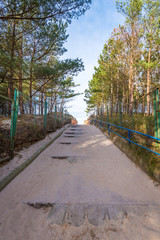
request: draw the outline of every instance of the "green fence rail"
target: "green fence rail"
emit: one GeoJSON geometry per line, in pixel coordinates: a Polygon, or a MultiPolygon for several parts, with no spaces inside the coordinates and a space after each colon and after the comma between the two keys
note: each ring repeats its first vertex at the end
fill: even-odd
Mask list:
{"type": "Polygon", "coordinates": [[[4,106],[0,105],[0,114],[8,119],[10,118],[10,136],[7,137],[10,138],[10,146],[9,155],[12,159],[14,155],[17,126],[18,118],[25,117],[25,116],[29,116],[32,122],[34,127],[34,131],[36,130],[36,126],[40,127],[39,126],[39,122],[41,122],[41,128],[44,132],[45,137],[46,133],[56,129],[57,127],[61,127],[65,123],[71,119],[71,117],[63,108],[59,109],[58,108],[56,104],[53,109],[54,110],[53,112],[51,106],[47,101],[47,99],[44,100],[43,103],[36,98],[32,99],[22,93],[16,89],[14,91],[14,99],[9,98],[0,94],[0,99],[4,101],[3,105],[4,106]],[[20,101],[24,102],[23,103],[23,113],[21,113],[21,107],[20,101]],[[48,126],[48,128],[52,125],[52,129],[47,129],[48,126]]]}

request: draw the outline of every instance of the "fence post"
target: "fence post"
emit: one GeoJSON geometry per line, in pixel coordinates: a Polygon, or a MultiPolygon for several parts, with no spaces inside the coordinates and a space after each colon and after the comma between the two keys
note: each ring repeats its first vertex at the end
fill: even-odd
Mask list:
{"type": "Polygon", "coordinates": [[[108,124],[108,133],[110,136],[110,124],[108,124]]]}
{"type": "Polygon", "coordinates": [[[157,88],[156,92],[157,98],[156,96],[157,104],[157,109],[156,110],[158,114],[156,115],[158,115],[157,124],[158,131],[157,132],[158,138],[160,138],[160,109],[159,105],[160,105],[159,95],[159,91],[157,88]]]}
{"type": "MultiPolygon", "coordinates": [[[[130,137],[131,137],[130,134],[131,136],[131,131],[129,129],[128,132],[128,139],[130,140],[130,137]]],[[[130,141],[129,142],[130,145],[130,141]]]]}
{"type": "Polygon", "coordinates": [[[13,155],[14,151],[14,140],[16,132],[17,122],[18,114],[19,98],[19,91],[16,90],[18,89],[15,89],[14,94],[14,101],[12,105],[11,121],[11,129],[10,133],[11,143],[11,157],[13,157],[14,153],[13,155]]]}
{"type": "Polygon", "coordinates": [[[44,120],[44,124],[45,134],[46,134],[47,120],[47,102],[45,100],[45,109],[44,120]]]}
{"type": "Polygon", "coordinates": [[[13,134],[15,137],[17,124],[18,113],[19,99],[19,90],[18,92],[16,88],[15,93],[15,98],[14,102],[15,106],[14,104],[15,114],[14,115],[13,130],[13,134]]]}

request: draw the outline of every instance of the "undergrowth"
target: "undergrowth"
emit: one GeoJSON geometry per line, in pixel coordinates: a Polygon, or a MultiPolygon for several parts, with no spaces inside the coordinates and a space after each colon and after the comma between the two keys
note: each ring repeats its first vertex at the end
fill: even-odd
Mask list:
{"type": "MultiPolygon", "coordinates": [[[[16,151],[18,151],[24,147],[34,142],[44,138],[46,135],[48,133],[56,131],[58,128],[62,127],[62,123],[61,119],[57,119],[56,124],[55,123],[54,114],[47,115],[47,126],[45,131],[44,126],[44,117],[42,116],[37,116],[34,119],[34,115],[29,115],[31,114],[25,115],[27,114],[18,116],[17,124],[16,133],[14,140],[14,146],[16,151]]],[[[0,119],[1,124],[0,129],[0,159],[3,159],[9,157],[10,153],[11,146],[10,139],[10,117],[5,117],[5,118],[1,116],[0,119]]],[[[64,120],[64,124],[70,123],[70,115],[68,118],[64,120]]]]}
{"type": "MultiPolygon", "coordinates": [[[[111,132],[109,136],[120,149],[132,160],[139,166],[152,178],[160,183],[160,157],[151,152],[132,143],[129,144],[129,142],[118,136],[115,133],[111,132]]],[[[146,116],[140,115],[136,114],[138,115],[134,115],[134,118],[131,118],[127,115],[123,115],[122,124],[121,126],[130,129],[149,135],[154,136],[154,117],[152,116],[146,116]]],[[[154,151],[159,152],[160,152],[160,143],[156,143],[156,141],[147,137],[131,132],[131,140],[137,143],[154,151]]],[[[111,129],[116,132],[122,136],[126,138],[128,138],[128,132],[129,131],[112,126],[111,125],[111,129]]],[[[120,124],[119,120],[119,116],[116,116],[116,115],[109,119],[109,123],[111,123],[119,126],[120,124]]],[[[101,124],[102,128],[100,129],[108,135],[108,130],[102,127],[108,127],[108,125],[103,123],[101,124]]],[[[107,116],[103,116],[101,121],[107,122],[107,116]]],[[[100,119],[100,117],[96,119],[100,119]]],[[[94,118],[94,116],[91,117],[94,118]]]]}

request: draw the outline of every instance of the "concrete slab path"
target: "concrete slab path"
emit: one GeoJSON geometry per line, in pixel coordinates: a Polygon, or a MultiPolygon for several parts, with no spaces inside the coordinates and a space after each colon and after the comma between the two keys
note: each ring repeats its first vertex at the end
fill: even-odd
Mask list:
{"type": "Polygon", "coordinates": [[[156,240],[160,239],[160,187],[154,185],[153,181],[132,162],[98,129],[93,126],[83,125],[77,125],[67,128],[62,136],[51,145],[28,167],[7,186],[0,194],[0,239],[32,239],[36,240],[47,239],[64,240],[79,239],[85,240],[90,239],[106,239],[114,240],[118,239],[151,240],[156,240]]]}

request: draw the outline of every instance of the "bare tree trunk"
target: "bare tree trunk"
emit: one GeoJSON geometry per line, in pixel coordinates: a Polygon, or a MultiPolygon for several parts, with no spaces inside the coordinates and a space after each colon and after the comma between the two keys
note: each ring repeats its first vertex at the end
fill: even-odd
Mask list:
{"type": "Polygon", "coordinates": [[[134,23],[132,27],[131,39],[131,43],[130,56],[130,65],[129,80],[129,115],[132,116],[132,106],[133,102],[134,98],[133,100],[134,90],[134,85],[133,70],[133,54],[134,38],[134,23]]]}
{"type": "Polygon", "coordinates": [[[147,95],[148,93],[147,98],[147,116],[151,115],[150,114],[150,94],[149,96],[150,88],[150,70],[149,66],[151,55],[151,44],[150,44],[148,56],[148,62],[147,77],[147,95]]]}
{"type": "Polygon", "coordinates": [[[101,115],[100,114],[100,111],[98,103],[97,105],[97,116],[101,115]]]}
{"type": "Polygon", "coordinates": [[[57,90],[55,90],[54,95],[54,103],[57,108],[57,90]]]}
{"type": "Polygon", "coordinates": [[[52,88],[51,97],[51,104],[50,111],[52,114],[53,108],[53,90],[52,88]]]}
{"type": "Polygon", "coordinates": [[[50,113],[54,112],[53,111],[53,107],[54,103],[53,98],[53,90],[50,97],[50,109],[47,111],[50,113]]]}
{"type": "Polygon", "coordinates": [[[41,115],[43,115],[43,99],[44,95],[43,97],[44,92],[44,88],[43,86],[41,93],[41,115]]]}
{"type": "Polygon", "coordinates": [[[47,99],[47,95],[46,86],[44,86],[44,101],[48,100],[47,99]]]}
{"type": "Polygon", "coordinates": [[[136,98],[135,105],[135,113],[137,113],[137,105],[138,107],[137,102],[138,95],[137,97],[138,89],[138,82],[137,73],[135,69],[135,84],[136,82],[135,89],[135,100],[136,98]]]}
{"type": "Polygon", "coordinates": [[[60,112],[62,112],[62,110],[64,102],[64,97],[62,97],[62,100],[60,106],[60,112]]]}
{"type": "Polygon", "coordinates": [[[123,84],[123,112],[125,115],[126,111],[126,93],[125,84],[123,84]]]}
{"type": "Polygon", "coordinates": [[[29,109],[29,113],[32,114],[32,68],[30,71],[30,86],[29,90],[30,94],[30,102],[29,109]]]}
{"type": "Polygon", "coordinates": [[[33,65],[35,52],[36,48],[35,44],[35,40],[34,39],[34,43],[33,52],[31,57],[30,70],[30,114],[32,114],[32,95],[33,97],[32,93],[33,81],[33,65]]]}
{"type": "MultiPolygon", "coordinates": [[[[142,101],[142,113],[145,113],[145,98],[143,98],[142,101]]],[[[143,76],[143,96],[145,93],[145,73],[143,76]]]]}
{"type": "MultiPolygon", "coordinates": [[[[118,67],[117,76],[117,85],[116,98],[116,116],[118,114],[119,110],[119,69],[118,67]]],[[[117,59],[118,61],[119,63],[119,59],[117,59]]]]}
{"type": "Polygon", "coordinates": [[[102,115],[104,115],[105,111],[105,107],[104,94],[103,94],[102,107],[102,115]]]}
{"type": "Polygon", "coordinates": [[[39,92],[39,115],[41,115],[41,107],[40,103],[41,99],[41,94],[39,92]]]}
{"type": "MultiPolygon", "coordinates": [[[[11,45],[11,50],[10,55],[11,53],[10,57],[11,56],[10,73],[10,78],[8,84],[8,97],[12,99],[13,99],[14,93],[13,89],[13,85],[14,69],[14,65],[15,49],[15,35],[16,25],[15,20],[13,20],[12,25],[12,30],[11,45]]],[[[10,116],[11,112],[11,101],[9,101],[9,106],[8,113],[10,116]]]]}
{"type": "Polygon", "coordinates": [[[128,96],[126,104],[127,102],[127,114],[129,114],[129,110],[130,104],[129,103],[130,99],[129,88],[128,91],[128,96]]]}
{"type": "MultiPolygon", "coordinates": [[[[20,59],[19,74],[19,90],[22,94],[23,92],[23,87],[22,78],[23,76],[22,69],[23,53],[23,36],[21,36],[20,42],[20,46],[19,55],[20,59]]],[[[24,114],[23,99],[23,97],[20,93],[19,105],[20,103],[20,113],[23,114],[24,114]]]]}
{"type": "Polygon", "coordinates": [[[113,114],[113,83],[111,78],[111,92],[110,105],[110,115],[112,118],[113,114]]]}

